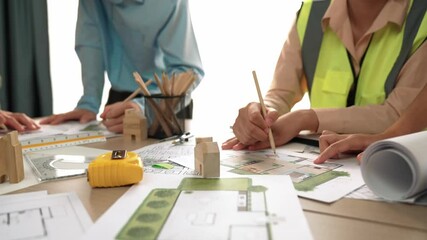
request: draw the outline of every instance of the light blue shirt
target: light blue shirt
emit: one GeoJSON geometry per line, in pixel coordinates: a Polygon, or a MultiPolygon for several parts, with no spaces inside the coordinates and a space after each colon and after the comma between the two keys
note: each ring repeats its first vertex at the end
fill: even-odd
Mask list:
{"type": "MultiPolygon", "coordinates": [[[[170,77],[174,73],[184,72],[192,69],[196,74],[197,79],[189,89],[189,93],[199,84],[204,74],[196,40],[192,25],[189,11],[188,0],[80,0],[79,4],[76,30],[75,49],[81,62],[84,93],[78,103],[77,108],[89,110],[98,114],[101,103],[104,84],[104,72],[106,72],[113,90],[133,92],[138,87],[134,80],[132,73],[136,70],[145,81],[153,78],[154,72],[161,76],[161,72],[166,72],[170,77]]],[[[160,92],[155,84],[151,84],[149,88],[150,92],[155,93],[160,92]]],[[[135,101],[143,108],[143,98],[135,101]]]]}

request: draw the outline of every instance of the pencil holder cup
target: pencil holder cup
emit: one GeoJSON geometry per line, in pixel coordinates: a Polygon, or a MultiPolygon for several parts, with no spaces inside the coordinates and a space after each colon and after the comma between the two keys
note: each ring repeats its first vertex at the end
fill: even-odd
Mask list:
{"type": "Polygon", "coordinates": [[[147,117],[149,126],[148,129],[148,137],[160,139],[177,135],[182,135],[185,131],[185,114],[181,111],[185,111],[185,96],[174,96],[154,95],[149,96],[145,96],[145,116],[147,117]]]}

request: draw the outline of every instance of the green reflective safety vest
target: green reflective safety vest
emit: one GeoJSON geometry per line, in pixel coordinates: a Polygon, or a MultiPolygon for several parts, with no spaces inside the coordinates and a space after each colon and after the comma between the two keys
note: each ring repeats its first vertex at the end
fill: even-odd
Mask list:
{"type": "Polygon", "coordinates": [[[321,20],[330,2],[329,0],[305,0],[299,12],[297,22],[297,29],[302,48],[303,69],[307,79],[307,83],[312,108],[325,108],[344,107],[348,106],[349,95],[352,85],[357,87],[351,104],[360,106],[372,104],[381,104],[393,89],[400,71],[404,64],[427,38],[427,19],[426,14],[427,0],[411,0],[406,19],[402,29],[398,29],[395,25],[390,23],[373,35],[363,60],[358,79],[354,75],[349,57],[345,47],[335,33],[328,27],[322,32],[321,20]]]}

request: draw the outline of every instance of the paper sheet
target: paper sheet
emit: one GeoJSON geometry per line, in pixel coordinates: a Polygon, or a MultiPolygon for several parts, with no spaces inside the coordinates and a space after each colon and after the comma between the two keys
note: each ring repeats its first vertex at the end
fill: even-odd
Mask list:
{"type": "Polygon", "coordinates": [[[75,193],[66,193],[49,195],[37,192],[33,194],[20,194],[0,196],[0,235],[2,239],[76,239],[82,236],[85,231],[92,225],[92,221],[90,217],[75,193]]]}
{"type": "MultiPolygon", "coordinates": [[[[296,189],[299,196],[311,199],[329,203],[333,202],[343,197],[364,185],[359,166],[355,158],[350,158],[337,161],[331,161],[325,164],[319,165],[314,164],[313,161],[317,156],[318,152],[318,148],[304,144],[298,143],[291,143],[277,148],[278,157],[272,155],[270,149],[259,151],[239,151],[229,150],[220,152],[221,169],[221,176],[233,176],[241,174],[246,175],[250,174],[269,175],[289,175],[293,181],[296,189]]],[[[193,139],[182,145],[174,145],[170,142],[164,142],[147,146],[136,151],[145,162],[148,159],[169,160],[185,166],[190,170],[194,169],[194,151],[195,141],[193,139]]],[[[170,170],[163,170],[162,173],[171,173],[170,170]]],[[[153,162],[148,162],[144,167],[148,167],[153,162]]],[[[188,174],[187,172],[181,173],[179,174],[188,174]]]]}
{"type": "Polygon", "coordinates": [[[142,182],[135,185],[120,198],[89,230],[82,239],[141,239],[143,236],[148,239],[281,239],[312,239],[310,231],[290,180],[288,176],[245,176],[216,179],[188,178],[176,175],[160,175],[146,174],[142,182]]]}
{"type": "Polygon", "coordinates": [[[143,161],[145,173],[170,174],[177,175],[197,175],[197,173],[194,169],[194,137],[188,142],[181,144],[172,144],[172,140],[146,146],[142,148],[138,149],[134,151],[140,156],[143,161]],[[160,163],[168,163],[173,165],[174,167],[170,169],[163,169],[154,167],[152,166],[160,163]]]}
{"type": "MultiPolygon", "coordinates": [[[[222,166],[226,167],[225,171],[236,174],[285,175],[289,175],[293,182],[298,195],[306,198],[329,203],[336,201],[364,185],[359,166],[355,158],[342,159],[339,161],[330,161],[319,165],[312,162],[317,156],[317,150],[312,149],[312,147],[307,148],[307,151],[299,152],[289,151],[286,145],[276,149],[277,156],[273,155],[270,149],[259,151],[235,151],[233,150],[221,151],[221,162],[222,166]]],[[[290,149],[296,149],[293,144],[290,149]]],[[[225,170],[221,169],[221,175],[225,170]]]]}
{"type": "Polygon", "coordinates": [[[393,201],[404,201],[417,196],[418,194],[427,190],[427,160],[425,162],[427,145],[427,132],[421,132],[384,140],[373,143],[364,151],[361,168],[363,177],[368,187],[377,195],[385,199],[393,201]]]}

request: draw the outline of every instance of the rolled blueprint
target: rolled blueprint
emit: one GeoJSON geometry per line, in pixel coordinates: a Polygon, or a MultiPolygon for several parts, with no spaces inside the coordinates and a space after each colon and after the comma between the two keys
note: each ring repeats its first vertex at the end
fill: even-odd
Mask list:
{"type": "Polygon", "coordinates": [[[378,196],[391,201],[404,201],[414,197],[419,194],[427,190],[427,132],[420,132],[393,138],[387,139],[373,143],[367,148],[363,154],[361,167],[362,175],[367,186],[378,196]]]}

